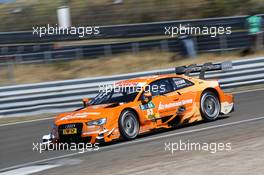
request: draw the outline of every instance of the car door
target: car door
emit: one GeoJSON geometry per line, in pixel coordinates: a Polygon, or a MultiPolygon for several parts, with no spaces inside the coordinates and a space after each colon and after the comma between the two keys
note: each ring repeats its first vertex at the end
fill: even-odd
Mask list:
{"type": "Polygon", "coordinates": [[[166,117],[174,115],[177,111],[178,107],[178,103],[180,99],[180,95],[176,92],[174,90],[171,79],[169,78],[165,78],[163,79],[157,80],[151,83],[145,91],[150,92],[151,92],[152,96],[152,97],[151,101],[147,104],[143,104],[142,103],[141,108],[143,115],[146,116],[146,120],[150,120],[154,118],[159,118],[166,117]]]}
{"type": "Polygon", "coordinates": [[[193,111],[193,109],[195,104],[196,94],[198,94],[194,91],[193,90],[194,83],[186,79],[179,77],[173,77],[172,79],[171,77],[173,87],[175,92],[178,92],[176,93],[180,94],[180,102],[178,102],[182,105],[180,106],[184,106],[185,112],[186,113],[190,112],[191,114],[193,111]]]}

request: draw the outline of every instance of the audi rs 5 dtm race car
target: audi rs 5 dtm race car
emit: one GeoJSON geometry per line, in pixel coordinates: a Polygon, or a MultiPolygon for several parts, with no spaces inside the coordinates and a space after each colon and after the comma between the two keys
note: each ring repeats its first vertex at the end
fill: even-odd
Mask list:
{"type": "Polygon", "coordinates": [[[224,93],[220,87],[218,81],[214,80],[204,80],[205,71],[217,70],[230,68],[230,63],[225,62],[221,64],[210,64],[176,67],[176,74],[158,75],[143,77],[121,81],[115,84],[114,88],[108,89],[104,91],[100,91],[96,97],[92,99],[83,99],[84,107],[72,112],[66,112],[61,114],[56,117],[50,134],[43,136],[43,143],[56,143],[85,142],[89,142],[93,144],[99,142],[108,142],[118,139],[130,140],[136,138],[139,134],[151,131],[160,128],[169,128],[184,124],[191,123],[203,120],[208,121],[212,121],[217,119],[219,115],[231,113],[234,108],[233,95],[224,93]],[[190,77],[188,73],[196,73],[200,73],[199,78],[190,77]]]}

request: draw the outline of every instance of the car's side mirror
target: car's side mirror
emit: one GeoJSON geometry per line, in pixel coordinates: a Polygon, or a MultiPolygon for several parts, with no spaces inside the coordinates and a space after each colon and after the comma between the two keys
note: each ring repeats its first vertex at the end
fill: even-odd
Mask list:
{"type": "Polygon", "coordinates": [[[82,99],[83,103],[83,107],[87,107],[89,104],[90,99],[88,98],[84,98],[82,99]]]}
{"type": "Polygon", "coordinates": [[[145,103],[147,103],[152,100],[152,96],[151,92],[144,92],[142,97],[142,101],[145,103]]]}

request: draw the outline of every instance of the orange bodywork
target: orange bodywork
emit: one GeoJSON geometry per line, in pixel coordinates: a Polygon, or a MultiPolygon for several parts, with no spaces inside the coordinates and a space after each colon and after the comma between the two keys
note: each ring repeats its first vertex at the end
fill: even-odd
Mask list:
{"type": "MultiPolygon", "coordinates": [[[[86,138],[90,143],[96,143],[99,139],[103,139],[105,143],[120,138],[119,126],[118,122],[121,112],[127,109],[133,110],[137,115],[140,125],[140,133],[148,132],[160,128],[168,128],[183,124],[196,122],[202,120],[202,117],[200,111],[200,101],[202,93],[206,90],[214,91],[218,96],[221,106],[221,114],[227,114],[232,112],[234,104],[233,103],[233,95],[224,93],[219,86],[218,82],[213,80],[203,80],[183,75],[178,75],[170,74],[168,75],[158,75],[127,80],[119,82],[117,84],[127,84],[131,86],[141,83],[147,85],[157,80],[167,78],[181,78],[193,83],[193,85],[161,95],[154,96],[151,101],[154,105],[152,109],[145,109],[142,107],[143,103],[141,99],[141,96],[143,92],[143,88],[137,95],[133,101],[126,103],[122,103],[115,105],[111,104],[88,105],[88,106],[76,111],[63,113],[57,116],[54,123],[57,128],[53,132],[55,142],[59,141],[64,133],[60,130],[60,126],[73,124],[81,127],[80,132],[81,132],[80,137],[84,139],[86,138]],[[87,122],[93,121],[104,118],[107,120],[103,125],[96,126],[98,125],[89,126],[87,122]]],[[[66,138],[69,135],[65,135],[66,138]]]]}

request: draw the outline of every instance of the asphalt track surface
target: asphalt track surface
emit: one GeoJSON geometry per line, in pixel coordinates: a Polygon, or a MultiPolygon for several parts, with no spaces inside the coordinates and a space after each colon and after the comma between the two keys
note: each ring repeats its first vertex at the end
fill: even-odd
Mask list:
{"type": "MultiPolygon", "coordinates": [[[[216,121],[205,123],[198,123],[194,125],[156,133],[141,137],[132,142],[120,142],[100,148],[100,151],[89,152],[82,154],[75,152],[51,151],[40,153],[36,151],[32,151],[33,147],[33,142],[41,142],[41,137],[49,132],[52,120],[48,120],[26,123],[3,126],[0,126],[0,138],[1,142],[0,147],[0,171],[9,169],[11,167],[16,168],[24,165],[35,164],[52,161],[59,160],[62,158],[70,158],[85,161],[90,157],[93,159],[89,162],[94,173],[102,169],[100,164],[107,161],[108,165],[113,164],[118,160],[136,162],[138,158],[142,157],[146,158],[151,157],[150,153],[146,153],[144,156],[144,150],[148,150],[150,146],[158,145],[159,149],[164,150],[164,142],[173,137],[174,142],[176,136],[184,139],[186,134],[187,136],[192,138],[197,139],[197,133],[202,133],[209,130],[216,131],[220,128],[236,125],[241,125],[242,129],[240,128],[239,132],[246,132],[247,129],[254,128],[257,124],[263,128],[264,120],[264,90],[260,90],[256,91],[246,92],[235,94],[235,112],[216,121]],[[101,167],[98,169],[92,167],[97,167],[101,167]],[[238,122],[242,120],[242,124],[238,122]],[[248,121],[252,119],[252,122],[248,121]]],[[[227,138],[232,133],[232,129],[222,129],[221,132],[212,133],[208,135],[209,140],[214,140],[220,135],[227,138]]],[[[56,168],[49,174],[56,174],[66,173],[62,171],[61,173],[56,168]]],[[[150,151],[155,155],[155,151],[160,152],[157,150],[150,151]]],[[[71,174],[76,174],[76,169],[75,172],[71,172],[71,174]]],[[[164,152],[157,157],[162,156],[164,152]]],[[[238,131],[237,127],[234,131],[238,131]]]]}

